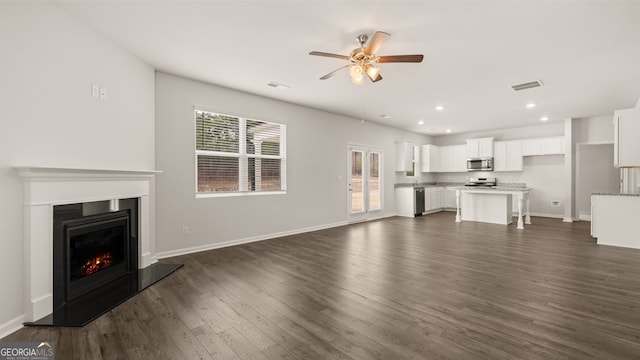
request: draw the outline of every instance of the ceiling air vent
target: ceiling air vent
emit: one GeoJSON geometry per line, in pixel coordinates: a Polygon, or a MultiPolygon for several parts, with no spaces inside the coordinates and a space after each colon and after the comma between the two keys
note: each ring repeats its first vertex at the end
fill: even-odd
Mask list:
{"type": "Polygon", "coordinates": [[[535,80],[537,81],[528,82],[520,84],[514,85],[512,87],[514,91],[519,91],[532,88],[543,86],[540,80],[535,80]]]}
{"type": "Polygon", "coordinates": [[[286,85],[274,82],[271,82],[267,84],[268,86],[280,89],[289,89],[290,87],[286,85]]]}

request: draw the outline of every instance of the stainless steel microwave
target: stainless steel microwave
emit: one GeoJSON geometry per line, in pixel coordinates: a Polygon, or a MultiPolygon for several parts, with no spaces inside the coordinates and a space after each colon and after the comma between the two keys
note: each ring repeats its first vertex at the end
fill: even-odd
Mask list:
{"type": "Polygon", "coordinates": [[[493,158],[472,158],[467,160],[467,171],[471,172],[472,171],[493,171],[493,158]]]}

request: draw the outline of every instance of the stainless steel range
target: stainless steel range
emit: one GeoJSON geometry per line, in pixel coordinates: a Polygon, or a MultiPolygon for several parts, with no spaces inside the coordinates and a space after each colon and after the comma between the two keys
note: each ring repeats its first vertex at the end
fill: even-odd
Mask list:
{"type": "Polygon", "coordinates": [[[495,177],[471,177],[468,182],[464,185],[466,186],[481,187],[493,187],[497,185],[497,181],[495,177]]]}

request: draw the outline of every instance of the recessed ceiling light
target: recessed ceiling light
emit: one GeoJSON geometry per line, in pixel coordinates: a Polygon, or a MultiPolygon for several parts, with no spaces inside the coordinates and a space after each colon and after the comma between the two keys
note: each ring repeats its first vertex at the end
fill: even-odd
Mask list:
{"type": "Polygon", "coordinates": [[[444,106],[441,105],[437,105],[435,108],[436,111],[442,111],[444,110],[444,106]]]}
{"type": "Polygon", "coordinates": [[[383,114],[379,116],[384,119],[388,119],[392,117],[389,115],[383,114]]]}
{"type": "Polygon", "coordinates": [[[418,120],[418,125],[423,125],[424,123],[423,119],[422,121],[421,119],[419,122],[418,120]]]}
{"type": "Polygon", "coordinates": [[[526,108],[531,109],[536,107],[536,104],[532,102],[527,104],[526,103],[526,108]]]}
{"type": "Polygon", "coordinates": [[[446,133],[451,133],[452,130],[450,129],[446,129],[446,133]]]}
{"type": "Polygon", "coordinates": [[[545,116],[544,116],[540,118],[540,121],[545,122],[549,120],[549,117],[545,116]]]}

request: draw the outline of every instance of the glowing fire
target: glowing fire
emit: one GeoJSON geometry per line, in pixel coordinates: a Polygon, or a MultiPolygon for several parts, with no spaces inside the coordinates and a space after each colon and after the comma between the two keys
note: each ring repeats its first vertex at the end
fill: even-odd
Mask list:
{"type": "Polygon", "coordinates": [[[80,270],[82,275],[89,275],[97,272],[112,265],[113,259],[112,255],[109,253],[105,253],[88,260],[83,264],[80,270]]]}

